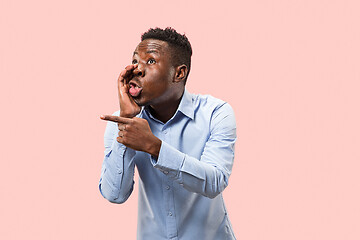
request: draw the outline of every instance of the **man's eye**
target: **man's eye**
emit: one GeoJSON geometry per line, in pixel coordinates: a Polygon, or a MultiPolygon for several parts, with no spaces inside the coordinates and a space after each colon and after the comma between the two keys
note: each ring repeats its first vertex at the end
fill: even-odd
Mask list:
{"type": "Polygon", "coordinates": [[[154,59],[150,59],[146,62],[149,64],[154,64],[156,61],[154,59]]]}
{"type": "Polygon", "coordinates": [[[132,59],[132,64],[136,64],[137,62],[137,60],[135,58],[133,61],[132,59]]]}

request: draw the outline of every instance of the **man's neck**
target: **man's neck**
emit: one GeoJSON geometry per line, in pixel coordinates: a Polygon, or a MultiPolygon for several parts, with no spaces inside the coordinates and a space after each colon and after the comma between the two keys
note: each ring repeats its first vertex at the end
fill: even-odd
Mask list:
{"type": "Polygon", "coordinates": [[[176,100],[172,102],[167,102],[163,104],[157,104],[156,106],[150,105],[149,108],[150,111],[153,116],[157,119],[164,123],[165,123],[173,117],[177,110],[181,101],[182,97],[182,96],[176,100]]]}

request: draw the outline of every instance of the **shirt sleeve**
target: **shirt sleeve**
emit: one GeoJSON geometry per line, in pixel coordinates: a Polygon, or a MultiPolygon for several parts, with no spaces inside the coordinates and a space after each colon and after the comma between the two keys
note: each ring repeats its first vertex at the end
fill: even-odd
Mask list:
{"type": "MultiPolygon", "coordinates": [[[[102,166],[101,175],[99,183],[99,189],[103,197],[113,203],[122,203],[126,201],[131,194],[133,189],[134,181],[134,173],[135,165],[134,161],[135,151],[119,143],[116,139],[118,135],[118,128],[117,123],[112,122],[108,121],[104,136],[105,154],[102,166]]],[[[119,116],[119,110],[112,115],[119,116]]]]}
{"type": "Polygon", "coordinates": [[[226,103],[214,112],[211,119],[210,126],[210,136],[206,143],[200,159],[195,158],[181,152],[167,143],[163,141],[161,147],[159,155],[157,159],[152,158],[152,162],[154,167],[159,169],[181,185],[189,191],[199,193],[210,198],[214,198],[224,190],[228,184],[228,180],[230,176],[234,159],[234,149],[236,138],[236,123],[234,113],[230,105],[226,103]]]}

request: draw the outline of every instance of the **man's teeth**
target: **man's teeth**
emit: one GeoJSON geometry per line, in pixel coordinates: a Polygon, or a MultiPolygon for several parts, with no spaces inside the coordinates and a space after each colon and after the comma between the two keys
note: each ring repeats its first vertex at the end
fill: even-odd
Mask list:
{"type": "Polygon", "coordinates": [[[140,87],[134,84],[130,84],[131,86],[129,87],[138,88],[140,87]]]}

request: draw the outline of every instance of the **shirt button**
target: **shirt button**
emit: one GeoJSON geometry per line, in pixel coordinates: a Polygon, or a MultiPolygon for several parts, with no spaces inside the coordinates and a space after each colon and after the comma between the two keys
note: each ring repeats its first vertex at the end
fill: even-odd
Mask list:
{"type": "Polygon", "coordinates": [[[164,130],[164,134],[167,134],[168,132],[168,130],[164,130]]]}
{"type": "Polygon", "coordinates": [[[172,216],[172,212],[169,212],[168,215],[171,216],[172,216]]]}
{"type": "Polygon", "coordinates": [[[122,174],[122,171],[120,170],[119,169],[118,174],[122,174]]]}
{"type": "Polygon", "coordinates": [[[168,186],[166,186],[166,189],[169,190],[171,188],[168,186]]]}

